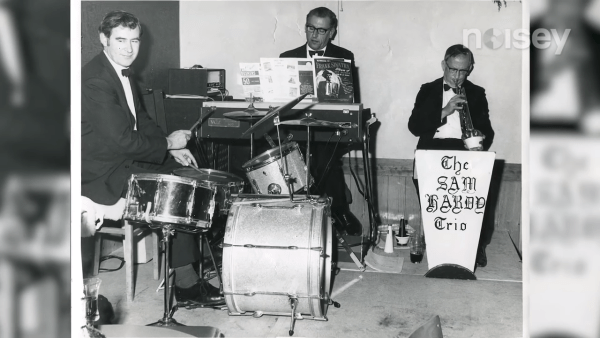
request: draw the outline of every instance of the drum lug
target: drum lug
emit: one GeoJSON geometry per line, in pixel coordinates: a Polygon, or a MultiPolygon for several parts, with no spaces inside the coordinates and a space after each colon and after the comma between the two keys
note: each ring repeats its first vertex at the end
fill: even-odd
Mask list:
{"type": "Polygon", "coordinates": [[[255,179],[252,179],[252,184],[257,194],[262,194],[257,182],[256,181],[255,179]]]}

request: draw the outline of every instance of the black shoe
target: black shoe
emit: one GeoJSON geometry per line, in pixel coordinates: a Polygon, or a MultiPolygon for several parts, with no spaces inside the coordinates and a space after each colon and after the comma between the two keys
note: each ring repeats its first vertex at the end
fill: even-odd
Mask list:
{"type": "Polygon", "coordinates": [[[206,282],[199,281],[189,288],[182,288],[175,285],[175,296],[178,306],[187,308],[225,305],[224,298],[220,293],[219,289],[206,282]]]}
{"type": "Polygon", "coordinates": [[[477,267],[485,267],[487,264],[487,258],[484,246],[478,246],[476,259],[476,263],[477,267]]]}

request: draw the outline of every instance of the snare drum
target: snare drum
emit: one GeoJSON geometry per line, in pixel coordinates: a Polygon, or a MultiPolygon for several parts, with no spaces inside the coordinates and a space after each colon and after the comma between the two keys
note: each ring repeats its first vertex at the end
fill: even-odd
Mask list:
{"type": "Polygon", "coordinates": [[[196,232],[206,228],[210,228],[215,207],[215,188],[203,182],[191,178],[159,174],[133,174],[130,179],[127,193],[124,219],[152,224],[173,224],[178,229],[196,232]]]}
{"type": "MultiPolygon", "coordinates": [[[[307,170],[303,156],[296,142],[291,142],[281,146],[281,153],[279,147],[272,148],[247,162],[242,166],[246,173],[254,192],[258,194],[289,194],[289,190],[284,178],[286,166],[282,159],[286,161],[289,174],[293,180],[292,189],[294,193],[307,186],[306,181],[306,174],[307,170]]],[[[312,178],[309,173],[310,186],[312,184],[312,178]]]]}
{"type": "Polygon", "coordinates": [[[180,176],[195,179],[205,184],[210,187],[215,187],[216,193],[215,200],[220,214],[225,215],[226,216],[233,201],[232,195],[243,193],[244,187],[244,180],[238,176],[222,171],[207,169],[180,168],[175,170],[174,169],[174,174],[180,176]]]}
{"type": "Polygon", "coordinates": [[[246,312],[254,312],[255,317],[263,314],[291,316],[290,298],[297,298],[298,302],[295,313],[303,315],[310,319],[327,320],[326,313],[329,299],[331,272],[332,238],[332,225],[330,215],[330,203],[328,199],[312,203],[304,202],[294,203],[282,198],[275,198],[264,195],[247,195],[234,199],[227,222],[223,248],[223,263],[222,277],[225,300],[230,315],[240,315],[246,312]]]}

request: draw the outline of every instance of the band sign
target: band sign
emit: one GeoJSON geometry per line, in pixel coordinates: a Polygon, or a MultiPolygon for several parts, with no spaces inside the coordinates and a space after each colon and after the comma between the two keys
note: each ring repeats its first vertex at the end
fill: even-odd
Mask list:
{"type": "Polygon", "coordinates": [[[494,152],[448,151],[418,150],[415,155],[424,230],[427,244],[427,258],[430,268],[447,263],[458,264],[470,270],[474,268],[474,263],[483,217],[487,203],[488,190],[495,156],[494,152]]]}

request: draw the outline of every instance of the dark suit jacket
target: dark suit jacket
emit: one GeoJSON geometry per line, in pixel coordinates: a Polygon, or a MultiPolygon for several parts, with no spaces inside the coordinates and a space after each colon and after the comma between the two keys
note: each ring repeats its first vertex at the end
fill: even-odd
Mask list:
{"type": "MultiPolygon", "coordinates": [[[[322,81],[318,83],[317,93],[318,97],[326,97],[326,89],[327,81],[322,81]]],[[[331,82],[331,93],[328,97],[336,98],[338,97],[339,91],[339,84],[337,83],[331,82]]]]}
{"type": "MultiPolygon", "coordinates": [[[[419,137],[419,141],[417,145],[417,149],[445,149],[442,144],[444,142],[433,138],[438,128],[447,122],[441,120],[441,116],[443,97],[443,77],[432,82],[424,84],[419,90],[412,113],[409,119],[408,127],[412,134],[419,137]]],[[[486,97],[484,88],[477,86],[467,80],[463,86],[466,90],[468,103],[474,128],[479,130],[485,135],[484,144],[484,150],[488,150],[493,142],[494,134],[489,117],[488,103],[486,97]]],[[[464,147],[454,150],[466,150],[464,147]]],[[[457,143],[460,146],[463,142],[457,143]]]]}
{"type": "MultiPolygon", "coordinates": [[[[360,90],[358,84],[358,76],[354,62],[354,54],[350,51],[344,48],[335,45],[330,42],[327,46],[323,57],[341,58],[351,60],[352,62],[353,87],[354,91],[354,102],[359,104],[360,100],[360,90]]],[[[285,52],[280,54],[280,58],[307,58],[307,49],[306,44],[299,47],[285,52]]]]}
{"type": "Polygon", "coordinates": [[[137,119],[137,130],[133,131],[135,120],[128,107],[124,91],[117,74],[105,54],[102,52],[82,68],[81,157],[81,165],[82,195],[88,197],[97,203],[106,204],[113,204],[117,202],[131,174],[136,172],[140,169],[133,165],[133,161],[160,163],[166,158],[167,150],[166,135],[156,124],[142,107],[133,85],[132,87],[137,119]]]}

